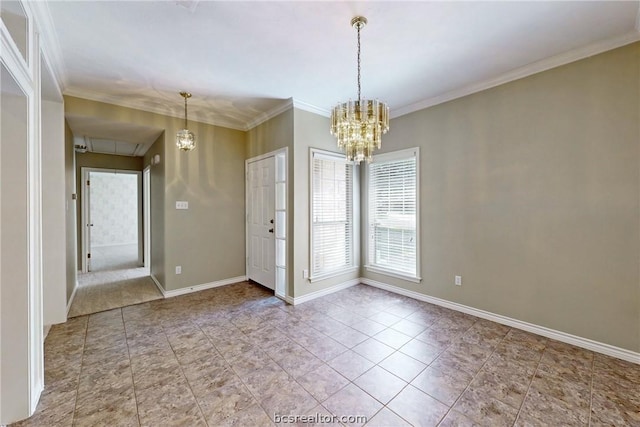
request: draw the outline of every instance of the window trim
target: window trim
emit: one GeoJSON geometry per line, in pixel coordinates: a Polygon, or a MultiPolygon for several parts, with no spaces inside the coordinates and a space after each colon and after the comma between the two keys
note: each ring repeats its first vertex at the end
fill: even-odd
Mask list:
{"type": "Polygon", "coordinates": [[[339,153],[310,147],[309,164],[309,237],[309,274],[308,281],[313,283],[322,280],[352,272],[359,270],[360,266],[359,242],[360,236],[360,231],[358,219],[360,217],[359,200],[359,174],[357,166],[347,161],[343,153],[339,153]],[[314,159],[317,158],[343,162],[352,166],[351,177],[352,181],[351,186],[351,237],[351,257],[350,264],[338,269],[320,273],[313,272],[314,243],[313,222],[313,195],[314,159]]]}
{"type": "Polygon", "coordinates": [[[416,272],[415,276],[391,269],[387,269],[377,265],[372,265],[370,261],[370,213],[369,209],[370,175],[370,168],[369,164],[365,169],[365,178],[364,183],[366,190],[364,193],[364,225],[365,233],[363,237],[364,243],[364,268],[370,272],[413,282],[419,283],[422,281],[421,274],[421,257],[420,242],[421,238],[420,225],[420,150],[418,146],[412,148],[374,155],[372,163],[405,160],[411,157],[415,157],[416,161],[416,272]]]}

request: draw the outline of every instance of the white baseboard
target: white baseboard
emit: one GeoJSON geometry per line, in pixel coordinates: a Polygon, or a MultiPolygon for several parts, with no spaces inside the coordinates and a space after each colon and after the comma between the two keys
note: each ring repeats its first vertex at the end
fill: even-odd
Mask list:
{"type": "Polygon", "coordinates": [[[361,283],[361,279],[357,278],[359,279],[354,279],[314,292],[298,297],[293,297],[287,296],[285,301],[290,304],[295,305],[303,303],[326,295],[343,290],[361,283]]]}
{"type": "Polygon", "coordinates": [[[48,335],[48,334],[52,327],[52,325],[45,325],[43,331],[43,341],[45,340],[48,335]]]}
{"type": "Polygon", "coordinates": [[[247,280],[247,276],[241,276],[203,284],[172,290],[167,291],[162,289],[156,279],[152,277],[160,289],[163,294],[164,298],[169,298],[177,296],[205,290],[226,285],[242,282],[247,280]]]}
{"type": "Polygon", "coordinates": [[[156,277],[152,274],[150,274],[151,279],[152,279],[156,286],[163,296],[164,297],[166,298],[165,293],[165,291],[156,277]]]}
{"type": "Polygon", "coordinates": [[[566,333],[486,311],[405,289],[366,278],[361,278],[359,282],[371,286],[416,299],[492,321],[539,335],[596,352],[638,364],[640,364],[640,353],[566,333]]]}
{"type": "Polygon", "coordinates": [[[69,314],[69,313],[77,291],[78,287],[78,281],[76,280],[75,286],[73,290],[72,294],[67,304],[66,315],[67,313],[67,319],[69,314]]]}

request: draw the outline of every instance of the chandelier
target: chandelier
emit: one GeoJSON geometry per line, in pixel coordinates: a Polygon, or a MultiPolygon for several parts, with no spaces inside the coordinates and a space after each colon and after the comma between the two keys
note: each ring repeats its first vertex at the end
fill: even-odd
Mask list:
{"type": "Polygon", "coordinates": [[[351,19],[351,24],[357,31],[357,73],[358,97],[356,101],[349,100],[348,102],[338,104],[331,111],[331,134],[337,137],[337,146],[345,152],[348,161],[352,161],[357,164],[364,160],[371,163],[373,150],[381,148],[381,136],[389,130],[389,107],[383,102],[377,100],[361,99],[361,54],[360,31],[367,23],[367,18],[358,16],[351,19]]]}
{"type": "Polygon", "coordinates": [[[195,137],[194,133],[187,129],[187,99],[193,96],[189,93],[184,91],[179,93],[184,99],[185,104],[184,105],[185,110],[184,129],[179,130],[176,135],[176,144],[179,149],[183,151],[192,151],[195,147],[195,137]]]}

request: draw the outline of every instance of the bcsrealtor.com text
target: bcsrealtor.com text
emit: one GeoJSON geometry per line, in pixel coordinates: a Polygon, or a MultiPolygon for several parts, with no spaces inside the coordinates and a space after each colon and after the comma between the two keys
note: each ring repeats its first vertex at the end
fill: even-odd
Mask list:
{"type": "Polygon", "coordinates": [[[351,424],[364,424],[368,421],[367,417],[360,415],[336,415],[317,413],[313,414],[302,415],[290,414],[283,415],[279,414],[274,414],[274,422],[276,423],[289,424],[287,423],[322,424],[342,423],[351,424]]]}

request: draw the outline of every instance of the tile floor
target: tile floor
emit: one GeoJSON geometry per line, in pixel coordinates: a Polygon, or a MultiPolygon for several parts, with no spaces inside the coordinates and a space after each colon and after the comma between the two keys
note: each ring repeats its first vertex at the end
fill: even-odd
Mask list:
{"type": "MultiPolygon", "coordinates": [[[[286,305],[259,286],[246,282],[169,299],[161,300],[76,318],[53,328],[46,341],[45,358],[46,387],[35,415],[17,426],[272,426],[278,415],[365,416],[369,426],[457,426],[640,425],[640,366],[591,352],[466,315],[362,285],[296,306],[286,305]]],[[[362,425],[362,420],[344,419],[346,425],[362,425]]]]}
{"type": "Polygon", "coordinates": [[[112,309],[163,298],[161,293],[151,278],[148,268],[133,268],[128,269],[93,272],[78,275],[78,286],[75,297],[69,311],[69,317],[73,317],[112,309]]]}

